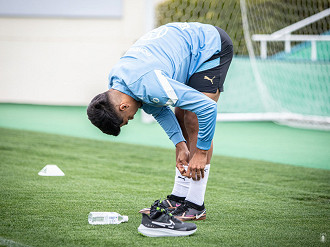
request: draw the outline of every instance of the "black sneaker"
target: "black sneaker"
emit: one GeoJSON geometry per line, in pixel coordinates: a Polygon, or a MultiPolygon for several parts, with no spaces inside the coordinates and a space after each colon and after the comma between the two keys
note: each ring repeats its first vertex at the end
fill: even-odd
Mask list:
{"type": "MultiPolygon", "coordinates": [[[[168,209],[170,212],[175,210],[176,208],[184,203],[184,199],[172,195],[168,195],[166,199],[160,202],[160,203],[164,209],[165,208],[168,209]]],[[[150,212],[150,208],[144,208],[139,211],[139,213],[149,214],[150,212]]]]}
{"type": "Polygon", "coordinates": [[[171,237],[180,236],[187,236],[193,234],[197,230],[197,226],[193,223],[186,223],[179,220],[172,216],[172,214],[168,212],[168,210],[162,206],[158,199],[150,208],[150,216],[146,214],[142,214],[142,220],[141,224],[138,228],[138,232],[145,236],[154,237],[160,237],[173,236],[171,237]]]}
{"type": "Polygon", "coordinates": [[[176,208],[172,213],[173,216],[178,219],[182,221],[197,220],[202,220],[206,219],[206,210],[204,206],[204,204],[201,206],[196,205],[187,201],[185,201],[182,205],[176,208]]]}

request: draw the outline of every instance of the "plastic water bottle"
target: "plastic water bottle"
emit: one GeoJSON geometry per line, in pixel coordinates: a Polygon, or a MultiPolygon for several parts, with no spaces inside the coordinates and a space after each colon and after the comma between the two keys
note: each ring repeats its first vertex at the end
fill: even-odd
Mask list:
{"type": "Polygon", "coordinates": [[[123,216],[115,212],[90,212],[88,216],[88,220],[89,224],[96,225],[115,224],[119,224],[123,222],[127,222],[128,220],[128,216],[123,216]]]}

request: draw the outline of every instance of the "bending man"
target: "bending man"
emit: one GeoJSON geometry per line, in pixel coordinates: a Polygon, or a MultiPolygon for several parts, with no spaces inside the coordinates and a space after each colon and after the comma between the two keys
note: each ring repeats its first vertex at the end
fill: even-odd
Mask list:
{"type": "Polygon", "coordinates": [[[228,35],[221,29],[212,25],[197,23],[170,23],[154,30],[141,37],[126,53],[112,69],[109,76],[109,90],[96,96],[91,102],[87,111],[90,121],[104,133],[116,136],[120,133],[120,128],[133,118],[139,108],[150,114],[158,121],[176,147],[176,173],[173,191],[162,204],[171,210],[175,210],[171,213],[181,220],[194,220],[207,218],[204,203],[204,198],[209,171],[213,147],[212,142],[215,130],[217,111],[217,104],[233,54],[232,42],[228,35]],[[175,107],[175,115],[169,107],[175,107]]]}

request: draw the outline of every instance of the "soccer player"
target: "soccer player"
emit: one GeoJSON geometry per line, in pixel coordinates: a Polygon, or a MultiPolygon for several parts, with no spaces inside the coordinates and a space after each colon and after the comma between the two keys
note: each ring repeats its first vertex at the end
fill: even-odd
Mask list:
{"type": "Polygon", "coordinates": [[[160,204],[171,211],[175,217],[183,221],[188,220],[200,220],[206,218],[206,210],[204,204],[204,197],[209,173],[213,147],[212,141],[215,129],[217,113],[217,102],[222,91],[225,78],[233,56],[233,50],[232,41],[225,31],[212,25],[197,23],[169,23],[154,30],[141,37],[126,53],[112,69],[109,76],[109,90],[96,96],[89,105],[87,111],[89,120],[104,133],[116,136],[120,133],[120,128],[133,119],[138,109],[142,108],[146,113],[151,114],[163,128],[176,148],[176,172],[173,192],[160,204]],[[175,115],[169,107],[175,107],[175,115]]]}

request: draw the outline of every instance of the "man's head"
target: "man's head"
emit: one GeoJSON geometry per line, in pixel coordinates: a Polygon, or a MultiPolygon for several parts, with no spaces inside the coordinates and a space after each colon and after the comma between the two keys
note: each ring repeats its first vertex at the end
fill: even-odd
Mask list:
{"type": "Polygon", "coordinates": [[[111,89],[100,94],[93,98],[89,105],[87,109],[87,114],[90,121],[98,128],[104,133],[111,135],[118,136],[120,132],[120,128],[124,125],[128,124],[128,120],[134,119],[133,118],[141,104],[129,96],[120,92],[116,90],[111,89]]]}

